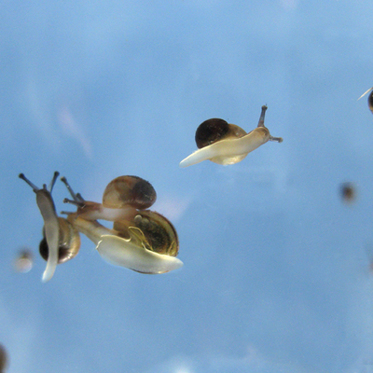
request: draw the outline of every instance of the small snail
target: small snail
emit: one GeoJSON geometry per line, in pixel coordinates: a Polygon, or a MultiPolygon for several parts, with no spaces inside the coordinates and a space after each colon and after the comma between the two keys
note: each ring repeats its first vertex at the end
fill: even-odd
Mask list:
{"type": "Polygon", "coordinates": [[[36,201],[44,221],[44,227],[43,229],[44,237],[40,244],[40,252],[43,258],[47,260],[47,265],[42,277],[42,282],[47,282],[53,277],[57,264],[64,262],[74,257],[80,249],[80,239],[78,231],[65,219],[58,217],[56,211],[54,203],[51,194],[55,183],[59,174],[56,170],[50,184],[48,190],[45,183],[41,189],[27,179],[23,173],[19,174],[19,178],[23,179],[27,184],[31,186],[36,195],[36,201]]]}
{"type": "MultiPolygon", "coordinates": [[[[87,219],[80,209],[84,208],[84,200],[80,194],[75,194],[65,178],[62,178],[73,199],[72,203],[78,205],[78,211],[74,213],[68,213],[68,220],[77,230],[85,235],[95,243],[97,250],[106,261],[112,264],[125,267],[142,273],[153,274],[158,274],[167,272],[181,267],[183,263],[176,257],[179,245],[176,231],[170,222],[160,214],[148,210],[144,211],[138,211],[132,207],[136,213],[127,215],[127,219],[115,220],[114,229],[109,229],[103,226],[95,220],[87,219]]],[[[143,203],[141,192],[133,193],[127,190],[126,195],[131,196],[129,200],[134,200],[133,195],[136,195],[136,206],[142,208],[149,205],[149,201],[155,201],[155,191],[147,181],[150,186],[140,190],[145,190],[143,203]]],[[[133,185],[137,188],[136,184],[143,179],[132,176],[124,176],[114,179],[109,185],[111,190],[118,192],[114,185],[116,181],[122,183],[124,179],[126,185],[133,185]]],[[[126,205],[125,200],[121,199],[120,203],[126,205]]],[[[110,194],[103,198],[111,199],[110,194]]]]}
{"type": "Polygon", "coordinates": [[[271,141],[281,142],[284,140],[279,137],[272,137],[268,129],[264,125],[265,113],[268,106],[262,106],[262,110],[257,128],[248,133],[238,126],[228,123],[222,119],[214,118],[204,121],[198,128],[196,132],[196,142],[199,149],[180,162],[180,167],[184,168],[201,162],[205,160],[209,160],[218,164],[225,165],[235,164],[243,160],[249,153],[265,143],[271,141]]]}
{"type": "Polygon", "coordinates": [[[72,203],[78,207],[76,214],[80,217],[87,220],[94,220],[101,219],[111,221],[115,221],[120,219],[131,218],[136,215],[138,209],[146,209],[153,205],[156,199],[156,193],[152,185],[142,178],[135,176],[120,176],[110,182],[107,186],[103,194],[103,199],[102,204],[84,200],[80,194],[75,194],[67,182],[65,177],[60,178],[65,184],[74,200],[65,199],[64,202],[72,203]]]}
{"type": "Polygon", "coordinates": [[[359,100],[363,97],[370,92],[369,96],[368,97],[368,106],[371,112],[373,113],[373,87],[369,89],[364,93],[360,96],[358,100],[359,100]]]}

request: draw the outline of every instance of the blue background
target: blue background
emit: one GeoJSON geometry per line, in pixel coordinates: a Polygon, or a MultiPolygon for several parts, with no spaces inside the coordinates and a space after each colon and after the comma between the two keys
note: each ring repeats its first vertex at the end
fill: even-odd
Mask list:
{"type": "MultiPolygon", "coordinates": [[[[6,347],[10,360],[9,373],[60,372],[210,373],[263,372],[341,373],[373,372],[373,282],[369,268],[373,255],[373,145],[373,118],[365,99],[356,99],[372,85],[373,5],[372,1],[337,1],[271,0],[249,1],[204,0],[102,1],[68,0],[63,2],[2,0],[0,11],[0,66],[1,178],[0,343],[6,347]],[[183,268],[165,275],[149,276],[106,264],[85,237],[78,257],[58,267],[54,278],[44,285],[40,279],[46,263],[37,254],[43,224],[31,189],[16,176],[22,171],[37,185],[48,183],[56,169],[88,200],[100,201],[106,184],[119,175],[137,175],[151,182],[159,197],[152,209],[167,216],[178,230],[183,268]],[[207,118],[220,117],[249,131],[256,126],[263,103],[269,105],[265,121],[273,136],[284,137],[284,143],[267,143],[238,164],[224,167],[207,161],[182,170],[177,164],[196,149],[194,138],[196,127],[207,118]],[[21,247],[30,247],[35,257],[34,269],[25,275],[14,271],[14,262],[21,247]],[[346,181],[354,182],[358,194],[355,203],[347,204],[340,199],[340,184],[346,181]]],[[[61,202],[68,194],[59,180],[53,193],[58,212],[68,208],[61,202]]]]}

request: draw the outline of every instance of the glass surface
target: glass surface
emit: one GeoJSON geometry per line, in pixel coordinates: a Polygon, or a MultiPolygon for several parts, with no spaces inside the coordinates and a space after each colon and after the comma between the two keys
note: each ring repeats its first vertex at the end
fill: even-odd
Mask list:
{"type": "MultiPolygon", "coordinates": [[[[0,9],[0,39],[1,207],[2,247],[0,265],[0,343],[8,353],[8,372],[25,373],[55,372],[198,373],[274,372],[331,373],[373,372],[373,279],[370,267],[373,261],[373,117],[364,98],[357,100],[372,85],[373,5],[372,1],[307,1],[297,0],[221,1],[207,0],[145,1],[107,0],[27,1],[3,0],[0,9]],[[97,252],[94,244],[83,235],[81,251],[72,261],[59,265],[53,278],[47,283],[40,282],[46,263],[37,252],[44,223],[35,202],[35,194],[17,175],[22,172],[39,187],[49,183],[55,169],[68,178],[73,188],[89,200],[101,201],[106,184],[119,175],[137,175],[151,182],[159,196],[152,209],[166,216],[176,227],[180,241],[179,258],[185,263],[182,268],[163,275],[146,275],[105,263],[97,252]],[[197,149],[194,138],[197,126],[208,118],[220,118],[250,131],[257,126],[261,105],[268,105],[265,123],[273,136],[283,136],[283,143],[268,142],[234,165],[224,166],[205,161],[182,170],[178,163],[197,149]],[[16,264],[22,250],[31,250],[32,269],[20,271],[16,264]],[[354,199],[342,194],[343,182],[354,186],[354,199]]],[[[58,212],[74,208],[61,202],[69,195],[59,179],[52,193],[58,212]]]]}

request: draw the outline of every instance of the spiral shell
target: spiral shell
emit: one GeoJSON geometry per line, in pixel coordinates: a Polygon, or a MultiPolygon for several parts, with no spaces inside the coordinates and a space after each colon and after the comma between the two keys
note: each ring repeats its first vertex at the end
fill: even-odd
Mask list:
{"type": "MultiPolygon", "coordinates": [[[[60,228],[59,233],[59,243],[58,260],[58,264],[64,263],[73,258],[78,254],[80,248],[81,242],[79,233],[77,229],[69,222],[65,219],[60,217],[58,219],[60,228]]],[[[48,260],[48,247],[47,242],[45,237],[40,241],[39,249],[40,255],[46,260],[48,260]]]]}
{"type": "Polygon", "coordinates": [[[195,140],[198,148],[202,148],[209,145],[221,140],[233,137],[241,137],[247,134],[242,128],[233,124],[230,124],[224,120],[219,118],[212,118],[207,120],[200,124],[196,131],[195,140]]]}
{"type": "Polygon", "coordinates": [[[122,208],[128,205],[140,210],[149,208],[156,200],[156,192],[152,185],[148,181],[136,176],[120,176],[111,181],[106,188],[103,195],[103,206],[110,208],[122,208]]]}
{"type": "Polygon", "coordinates": [[[162,215],[153,211],[148,210],[139,212],[132,221],[124,220],[114,222],[114,230],[118,231],[118,235],[124,238],[130,238],[132,232],[136,229],[140,230],[143,235],[142,243],[145,248],[151,251],[161,254],[172,256],[177,256],[179,249],[179,243],[177,233],[171,222],[162,215]]]}

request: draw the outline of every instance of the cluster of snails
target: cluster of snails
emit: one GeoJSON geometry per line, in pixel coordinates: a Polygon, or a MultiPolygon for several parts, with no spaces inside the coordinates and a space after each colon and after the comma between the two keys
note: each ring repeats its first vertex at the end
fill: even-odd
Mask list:
{"type": "Polygon", "coordinates": [[[156,201],[156,192],[150,183],[140,177],[132,176],[120,176],[110,182],[104,191],[102,204],[84,200],[80,194],[73,191],[65,177],[60,178],[71,194],[72,200],[65,199],[64,202],[74,204],[77,208],[76,212],[65,212],[67,218],[58,217],[51,194],[59,173],[55,172],[49,187],[44,184],[40,189],[22,174],[18,176],[31,186],[36,195],[36,201],[44,221],[44,237],[40,244],[40,252],[43,258],[47,260],[47,265],[42,277],[43,282],[49,281],[53,277],[57,264],[65,262],[75,257],[80,249],[80,233],[84,234],[96,245],[96,249],[107,262],[128,268],[138,272],[149,274],[158,274],[167,272],[181,267],[183,263],[177,257],[179,246],[177,233],[171,222],[159,213],[147,209],[156,201]],[[113,221],[113,228],[109,229],[98,223],[98,219],[113,221]]]}
{"type": "MultiPolygon", "coordinates": [[[[142,273],[153,274],[165,273],[181,267],[183,263],[176,257],[179,249],[178,237],[175,228],[164,216],[148,209],[156,201],[156,192],[150,183],[136,176],[120,176],[110,182],[104,191],[102,203],[87,201],[78,193],[74,193],[65,177],[61,178],[72,198],[63,201],[77,206],[77,212],[65,212],[67,218],[58,217],[51,194],[59,173],[55,172],[49,187],[44,184],[42,189],[36,186],[22,174],[18,176],[31,186],[36,195],[36,201],[44,221],[44,237],[40,244],[40,252],[47,263],[42,279],[46,282],[53,277],[57,264],[65,262],[75,257],[80,247],[80,232],[95,243],[97,250],[104,259],[112,264],[122,266],[142,273]],[[98,223],[99,219],[113,221],[113,228],[109,229],[98,223]]],[[[214,118],[204,121],[197,129],[195,139],[199,149],[180,162],[180,167],[187,167],[208,160],[223,165],[234,164],[241,161],[252,151],[269,141],[283,142],[283,138],[271,136],[264,123],[267,106],[263,106],[257,127],[248,133],[241,128],[222,119],[214,118]]]]}

